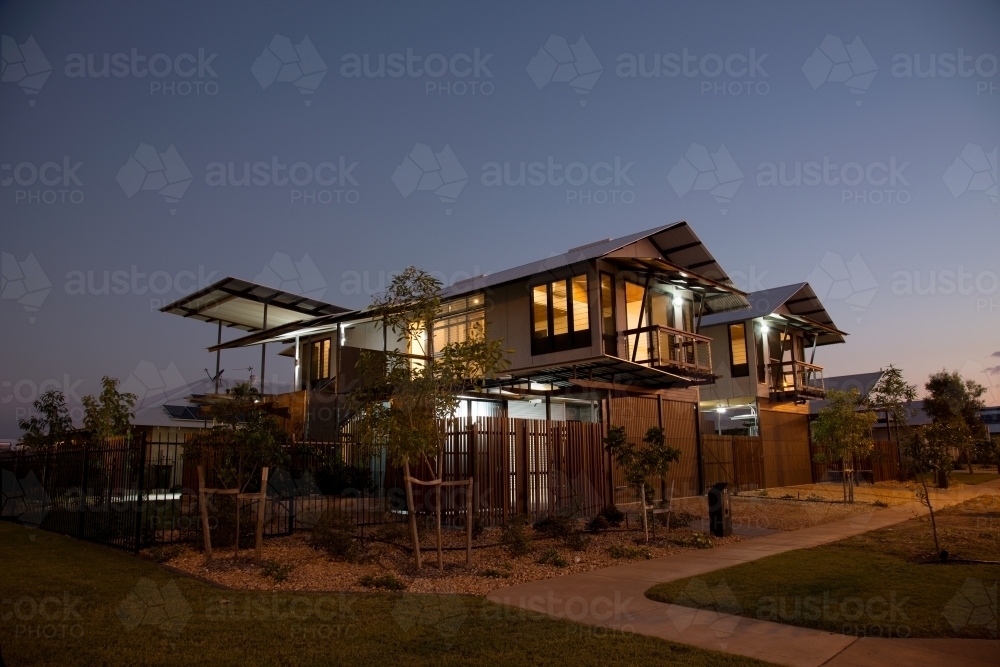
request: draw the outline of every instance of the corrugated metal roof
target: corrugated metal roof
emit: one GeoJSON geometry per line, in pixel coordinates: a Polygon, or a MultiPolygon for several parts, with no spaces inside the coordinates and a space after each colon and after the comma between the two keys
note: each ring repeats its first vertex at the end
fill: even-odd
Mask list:
{"type": "Polygon", "coordinates": [[[783,316],[787,317],[803,328],[812,328],[814,332],[820,332],[818,344],[823,345],[844,342],[843,333],[837,327],[817,296],[808,283],[803,282],[762,290],[748,294],[749,308],[705,315],[702,320],[702,327],[730,324],[774,314],[784,306],[783,316]]]}

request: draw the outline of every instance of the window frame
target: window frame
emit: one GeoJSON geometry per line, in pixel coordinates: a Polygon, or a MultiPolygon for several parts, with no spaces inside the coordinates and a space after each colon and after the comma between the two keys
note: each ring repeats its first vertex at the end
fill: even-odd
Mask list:
{"type": "Polygon", "coordinates": [[[746,339],[746,322],[730,323],[727,328],[729,347],[730,376],[734,378],[739,377],[749,377],[749,350],[746,339]],[[743,354],[745,361],[741,364],[735,364],[733,327],[740,327],[742,330],[742,335],[740,341],[743,347],[743,354]]]}
{"type": "Polygon", "coordinates": [[[532,356],[588,347],[592,344],[592,327],[590,315],[590,277],[588,272],[529,286],[529,308],[530,322],[531,350],[532,356]],[[553,285],[560,282],[564,283],[566,287],[567,311],[567,333],[555,335],[555,325],[553,285]],[[585,301],[587,328],[578,332],[575,328],[575,313],[577,306],[573,294],[573,279],[581,277],[586,280],[585,301]],[[544,286],[546,297],[546,319],[543,337],[538,335],[535,296],[539,288],[544,286]]]}

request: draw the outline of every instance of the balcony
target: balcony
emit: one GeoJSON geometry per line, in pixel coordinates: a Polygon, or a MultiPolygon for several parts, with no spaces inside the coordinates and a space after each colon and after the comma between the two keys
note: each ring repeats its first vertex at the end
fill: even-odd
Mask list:
{"type": "Polygon", "coordinates": [[[770,391],[771,397],[780,400],[815,399],[821,399],[825,397],[825,388],[822,367],[799,361],[787,361],[770,363],[770,391]]]}
{"type": "Polygon", "coordinates": [[[659,325],[654,325],[623,331],[620,337],[621,347],[619,357],[664,371],[704,380],[714,380],[711,356],[711,338],[690,332],[659,325]]]}

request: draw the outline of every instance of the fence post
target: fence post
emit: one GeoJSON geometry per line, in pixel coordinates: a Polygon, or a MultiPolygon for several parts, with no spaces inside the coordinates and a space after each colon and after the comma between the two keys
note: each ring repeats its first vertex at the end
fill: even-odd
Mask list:
{"type": "MultiPolygon", "coordinates": [[[[469,449],[469,459],[468,466],[469,478],[474,482],[477,473],[478,437],[477,425],[473,420],[470,424],[468,447],[469,449]]],[[[470,500],[468,511],[478,514],[478,503],[474,496],[470,500]]],[[[471,522],[474,515],[470,513],[468,520],[471,522]]],[[[470,483],[470,496],[473,492],[473,488],[470,483]]]]}
{"type": "Polygon", "coordinates": [[[85,535],[85,527],[87,511],[87,489],[89,481],[89,441],[84,444],[83,453],[83,466],[81,482],[81,501],[78,531],[78,537],[82,539],[85,535]]]}
{"type": "Polygon", "coordinates": [[[136,512],[135,527],[135,542],[134,551],[137,555],[141,548],[142,539],[143,515],[144,506],[143,499],[143,494],[145,483],[146,449],[146,437],[144,432],[138,440],[139,448],[139,472],[137,488],[136,512]]]}

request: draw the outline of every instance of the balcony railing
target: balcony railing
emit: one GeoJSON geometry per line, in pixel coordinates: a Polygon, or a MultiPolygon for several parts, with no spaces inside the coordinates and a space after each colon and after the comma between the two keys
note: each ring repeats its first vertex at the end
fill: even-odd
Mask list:
{"type": "Polygon", "coordinates": [[[806,397],[823,398],[825,394],[825,387],[822,367],[799,361],[787,361],[783,362],[771,362],[770,367],[770,391],[772,395],[792,395],[806,397]]]}
{"type": "Polygon", "coordinates": [[[692,376],[708,378],[713,376],[711,354],[711,338],[690,332],[659,325],[626,330],[621,335],[621,357],[635,362],[671,372],[679,372],[692,376]]]}

